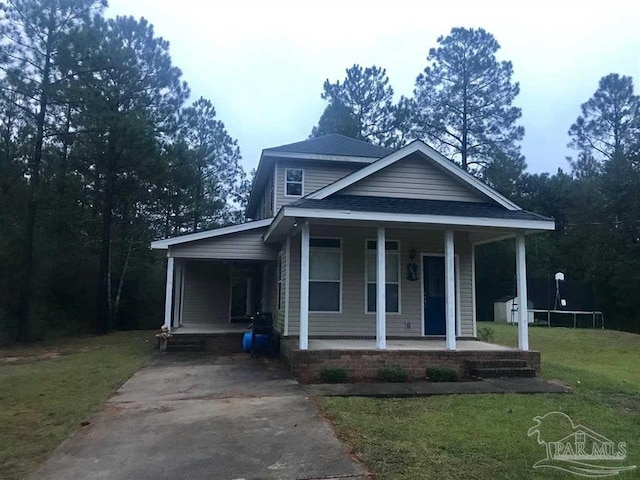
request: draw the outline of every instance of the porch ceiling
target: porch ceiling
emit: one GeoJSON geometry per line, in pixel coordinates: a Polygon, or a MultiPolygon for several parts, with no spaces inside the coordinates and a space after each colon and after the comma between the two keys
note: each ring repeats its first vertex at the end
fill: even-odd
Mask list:
{"type": "MultiPolygon", "coordinates": [[[[268,243],[279,243],[288,235],[292,234],[299,227],[301,219],[308,221],[310,225],[331,225],[347,227],[370,228],[384,227],[391,229],[416,230],[424,231],[441,232],[450,229],[457,231],[465,231],[470,233],[469,239],[472,244],[488,243],[509,238],[514,238],[519,230],[522,233],[523,229],[510,228],[471,226],[456,226],[445,224],[429,224],[373,220],[341,219],[282,216],[264,235],[264,241],[268,243]]],[[[526,235],[540,232],[537,230],[523,230],[526,235]]]]}

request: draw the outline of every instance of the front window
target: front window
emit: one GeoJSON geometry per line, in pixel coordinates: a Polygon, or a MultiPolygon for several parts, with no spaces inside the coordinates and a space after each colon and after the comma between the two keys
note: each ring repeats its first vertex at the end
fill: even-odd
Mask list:
{"type": "MultiPolygon", "coordinates": [[[[400,313],[400,247],[398,241],[387,241],[385,249],[385,268],[386,272],[385,277],[386,313],[400,313]]],[[[376,283],[377,279],[377,252],[376,248],[377,244],[377,240],[367,240],[366,245],[366,312],[371,313],[376,312],[377,304],[377,287],[376,283]]]]}
{"type": "Polygon", "coordinates": [[[328,238],[311,238],[309,253],[309,310],[315,312],[341,312],[342,249],[340,239],[328,238]]]}
{"type": "Polygon", "coordinates": [[[303,182],[304,174],[303,169],[285,169],[285,192],[286,196],[303,196],[303,182]]]}

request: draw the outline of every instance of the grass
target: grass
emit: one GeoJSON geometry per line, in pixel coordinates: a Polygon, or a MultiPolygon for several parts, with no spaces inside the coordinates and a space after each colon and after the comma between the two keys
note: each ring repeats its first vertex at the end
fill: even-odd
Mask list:
{"type": "MultiPolygon", "coordinates": [[[[338,435],[347,442],[380,479],[553,479],[578,478],[569,474],[549,469],[533,470],[532,465],[545,457],[544,447],[526,434],[534,424],[533,417],[555,411],[563,412],[570,416],[575,424],[581,423],[616,442],[627,442],[628,456],[625,465],[640,465],[640,335],[610,331],[531,327],[530,332],[530,347],[542,352],[542,377],[563,381],[575,389],[571,395],[458,395],[412,399],[320,398],[318,402],[328,417],[333,420],[338,435]]],[[[491,325],[495,332],[494,343],[516,346],[517,328],[505,325],[491,325]]],[[[639,478],[636,470],[616,477],[622,479],[639,478]]]]}
{"type": "Polygon", "coordinates": [[[34,468],[61,442],[123,383],[148,360],[152,352],[153,338],[151,332],[121,332],[102,337],[83,337],[57,340],[36,345],[0,348],[0,478],[10,480],[23,478],[34,468]]]}

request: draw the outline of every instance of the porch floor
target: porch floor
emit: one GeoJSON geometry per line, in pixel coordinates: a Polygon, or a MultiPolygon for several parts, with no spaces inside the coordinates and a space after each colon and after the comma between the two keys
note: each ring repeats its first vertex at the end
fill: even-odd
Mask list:
{"type": "MultiPolygon", "coordinates": [[[[350,339],[310,339],[308,345],[308,350],[376,350],[376,344],[375,340],[350,339]]],[[[387,340],[387,350],[420,351],[446,351],[446,344],[445,340],[418,340],[408,339],[406,340],[387,340]]],[[[456,351],[514,351],[514,348],[473,340],[458,340],[456,343],[456,351]]]]}
{"type": "Polygon", "coordinates": [[[238,333],[246,331],[249,323],[222,323],[220,324],[196,324],[184,325],[180,327],[172,329],[171,334],[174,335],[215,334],[238,333]]]}

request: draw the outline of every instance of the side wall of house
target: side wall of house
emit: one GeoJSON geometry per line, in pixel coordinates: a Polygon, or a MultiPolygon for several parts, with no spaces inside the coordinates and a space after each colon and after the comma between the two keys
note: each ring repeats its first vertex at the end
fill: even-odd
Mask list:
{"type": "MultiPolygon", "coordinates": [[[[376,238],[376,230],[372,228],[321,226],[311,226],[311,236],[338,237],[342,239],[342,313],[309,313],[309,332],[310,336],[333,335],[375,336],[375,314],[365,312],[365,240],[376,238]]],[[[386,229],[386,240],[400,240],[400,314],[386,313],[387,336],[422,336],[422,310],[423,306],[422,277],[420,254],[444,254],[444,233],[437,231],[415,230],[386,229]],[[408,281],[406,273],[409,262],[415,262],[419,267],[418,281],[408,281]],[[414,260],[409,259],[412,248],[418,252],[414,260]]],[[[456,270],[459,302],[457,306],[460,328],[459,334],[463,336],[473,336],[472,256],[467,232],[457,232],[455,236],[456,270]]],[[[288,273],[290,277],[289,322],[289,335],[299,335],[300,279],[300,234],[291,237],[291,252],[288,273]]]]}
{"type": "Polygon", "coordinates": [[[285,326],[286,306],[287,268],[287,259],[286,242],[282,242],[280,250],[278,254],[278,263],[276,264],[275,277],[273,282],[274,290],[274,306],[273,310],[275,313],[275,330],[283,335],[285,326]],[[280,302],[278,302],[279,288],[278,278],[280,278],[280,302]],[[278,268],[280,268],[280,277],[278,277],[278,268]]]}
{"type": "Polygon", "coordinates": [[[274,210],[274,174],[270,175],[266,181],[265,187],[261,196],[259,204],[258,204],[256,220],[272,217],[275,215],[274,210]]]}
{"type": "Polygon", "coordinates": [[[458,201],[471,202],[488,202],[486,198],[428,160],[422,157],[420,153],[415,153],[361,180],[339,192],[339,194],[350,195],[374,196],[458,201]]]}
{"type": "Polygon", "coordinates": [[[182,320],[184,324],[189,326],[207,324],[226,324],[229,320],[230,265],[219,262],[205,262],[201,261],[195,262],[186,261],[184,284],[184,293],[182,311],[182,320]]]}
{"type": "Polygon", "coordinates": [[[262,236],[266,230],[266,227],[251,230],[187,243],[170,247],[170,255],[174,257],[211,259],[244,260],[276,260],[277,248],[272,245],[263,243],[262,236]]]}
{"type": "Polygon", "coordinates": [[[304,170],[303,187],[303,195],[307,195],[334,182],[355,171],[365,166],[367,164],[310,161],[294,160],[281,160],[276,163],[276,173],[275,177],[276,181],[276,201],[275,212],[277,213],[282,206],[291,203],[300,199],[302,197],[291,197],[285,195],[285,176],[287,168],[300,168],[304,170]]]}

